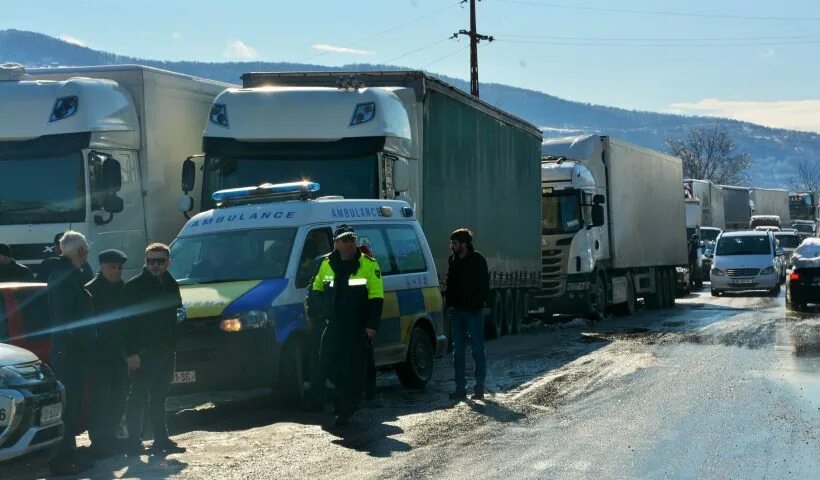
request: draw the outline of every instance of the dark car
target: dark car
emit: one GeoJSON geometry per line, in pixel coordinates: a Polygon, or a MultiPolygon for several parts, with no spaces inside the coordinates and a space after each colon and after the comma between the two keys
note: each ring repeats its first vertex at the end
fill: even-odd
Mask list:
{"type": "Polygon", "coordinates": [[[786,307],[791,310],[802,311],[806,309],[809,304],[820,304],[820,239],[814,238],[808,238],[794,252],[792,259],[792,268],[787,276],[786,289],[786,307]]]}

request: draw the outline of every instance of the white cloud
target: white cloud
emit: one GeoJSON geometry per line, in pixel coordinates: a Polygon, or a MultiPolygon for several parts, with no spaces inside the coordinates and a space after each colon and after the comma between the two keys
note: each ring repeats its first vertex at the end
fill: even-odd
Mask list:
{"type": "Polygon", "coordinates": [[[344,47],[325,44],[316,44],[311,47],[316,50],[334,53],[350,54],[361,55],[372,55],[374,52],[355,49],[344,47]]]}
{"type": "Polygon", "coordinates": [[[59,39],[63,41],[71,44],[86,47],[89,45],[87,43],[78,39],[77,38],[67,34],[60,34],[59,39]]]}
{"type": "Polygon", "coordinates": [[[182,33],[178,32],[173,32],[171,35],[173,39],[179,39],[183,37],[182,33]]]}
{"type": "Polygon", "coordinates": [[[774,47],[771,47],[761,53],[761,57],[768,60],[774,57],[776,52],[774,47]]]}
{"type": "Polygon", "coordinates": [[[246,60],[253,59],[258,57],[257,51],[240,40],[228,41],[223,55],[228,58],[236,58],[246,60]]]}
{"type": "Polygon", "coordinates": [[[673,113],[692,114],[730,118],[754,123],[770,127],[808,131],[820,133],[820,99],[813,99],[789,101],[730,101],[711,98],[691,103],[684,102],[670,105],[670,109],[673,113]]]}

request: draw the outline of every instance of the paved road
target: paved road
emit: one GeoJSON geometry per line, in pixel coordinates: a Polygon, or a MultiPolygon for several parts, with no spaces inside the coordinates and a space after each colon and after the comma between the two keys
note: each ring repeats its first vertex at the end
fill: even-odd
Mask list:
{"type": "MultiPolygon", "coordinates": [[[[630,318],[615,317],[593,324],[578,319],[561,325],[541,325],[488,344],[490,397],[485,401],[454,404],[446,398],[452,386],[449,357],[438,360],[436,377],[424,394],[404,391],[389,372],[379,376],[380,407],[364,409],[357,419],[357,429],[343,435],[326,427],[332,416],[286,412],[272,408],[263,393],[224,395],[215,401],[190,398],[178,400],[171,422],[174,438],[190,451],[164,459],[112,460],[100,463],[91,474],[95,478],[400,478],[674,478],[817,478],[820,462],[820,314],[790,315],[783,310],[783,299],[748,296],[712,298],[707,293],[680,300],[677,309],[642,312],[630,318]]],[[[42,462],[31,460],[10,466],[10,479],[45,476],[42,462]]]]}

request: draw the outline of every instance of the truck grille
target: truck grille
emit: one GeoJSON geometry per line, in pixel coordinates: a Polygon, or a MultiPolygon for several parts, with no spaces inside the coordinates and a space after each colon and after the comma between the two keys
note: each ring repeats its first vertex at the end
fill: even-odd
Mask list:
{"type": "Polygon", "coordinates": [[[566,272],[562,272],[563,265],[566,265],[566,252],[569,250],[554,249],[542,250],[542,269],[541,273],[542,283],[542,287],[544,295],[549,297],[560,296],[563,292],[563,287],[564,282],[560,281],[560,277],[566,272]]]}
{"type": "Polygon", "coordinates": [[[727,269],[726,274],[733,277],[746,276],[758,276],[760,269],[748,269],[727,269]]]}

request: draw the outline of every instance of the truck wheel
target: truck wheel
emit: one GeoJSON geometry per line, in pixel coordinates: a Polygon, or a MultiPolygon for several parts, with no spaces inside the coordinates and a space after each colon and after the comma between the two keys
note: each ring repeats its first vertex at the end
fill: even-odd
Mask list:
{"type": "Polygon", "coordinates": [[[489,340],[500,338],[503,320],[503,303],[501,293],[497,291],[492,293],[490,305],[491,309],[489,316],[485,318],[485,338],[489,340]]]}
{"type": "Polygon", "coordinates": [[[526,307],[524,299],[525,295],[519,289],[514,292],[514,312],[510,328],[510,332],[512,335],[516,335],[520,333],[520,328],[523,322],[526,307]]]}
{"type": "Polygon", "coordinates": [[[665,270],[661,270],[659,275],[660,277],[660,287],[659,291],[660,297],[660,307],[665,308],[669,306],[669,297],[673,295],[670,289],[669,279],[667,274],[665,270]]]}
{"type": "Polygon", "coordinates": [[[277,404],[284,407],[295,407],[301,404],[304,394],[304,367],[301,343],[300,339],[292,339],[286,343],[280,359],[279,366],[279,376],[278,380],[273,387],[275,399],[277,404]]]}
{"type": "Polygon", "coordinates": [[[666,274],[669,286],[668,293],[669,291],[667,306],[671,307],[675,305],[676,300],[677,296],[677,279],[674,270],[667,270],[666,274]]]}
{"type": "Polygon", "coordinates": [[[510,334],[512,324],[516,315],[515,308],[516,307],[514,293],[510,290],[503,291],[504,312],[501,332],[501,336],[510,334]]]}
{"type": "Polygon", "coordinates": [[[592,320],[601,320],[604,318],[606,310],[606,291],[604,282],[600,275],[595,275],[596,278],[593,291],[591,293],[590,311],[588,317],[592,320]]]}
{"type": "Polygon", "coordinates": [[[648,296],[648,303],[650,307],[654,309],[658,309],[663,307],[663,301],[662,286],[663,278],[659,270],[656,269],[654,274],[655,278],[655,292],[648,296]]]}
{"type": "Polygon", "coordinates": [[[711,295],[714,297],[719,297],[721,293],[720,291],[712,289],[711,291],[711,295]]]}
{"type": "Polygon", "coordinates": [[[627,301],[614,307],[616,315],[626,316],[633,315],[636,308],[636,296],[632,274],[628,272],[626,277],[627,289],[627,301]]]}
{"type": "Polygon", "coordinates": [[[433,372],[434,352],[432,343],[427,333],[421,327],[415,326],[411,334],[407,352],[406,360],[396,366],[396,372],[401,384],[406,388],[411,389],[421,389],[425,387],[432,377],[433,372]]]}

